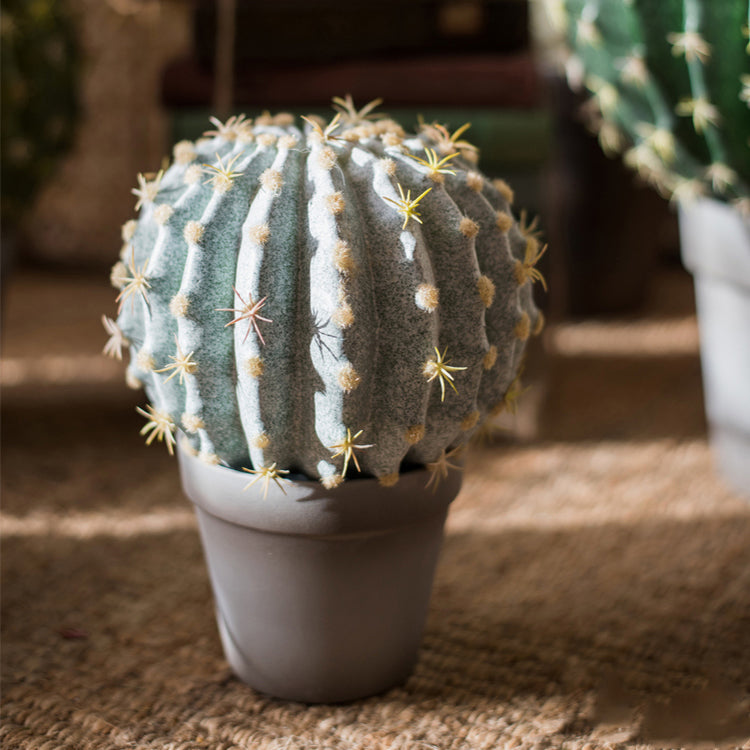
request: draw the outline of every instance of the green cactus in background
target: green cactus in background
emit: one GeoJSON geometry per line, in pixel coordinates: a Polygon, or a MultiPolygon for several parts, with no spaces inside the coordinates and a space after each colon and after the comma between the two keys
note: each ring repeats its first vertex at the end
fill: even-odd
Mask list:
{"type": "Polygon", "coordinates": [[[555,27],[562,33],[569,56],[566,65],[569,79],[581,80],[592,95],[593,122],[605,151],[612,153],[624,152],[625,161],[664,194],[679,200],[705,195],[736,204],[744,212],[750,211],[750,110],[750,46],[748,40],[748,0],[545,0],[555,27]]]}
{"type": "Polygon", "coordinates": [[[2,102],[1,122],[2,216],[4,221],[15,221],[28,206],[40,184],[51,175],[61,154],[71,145],[78,108],[76,92],[78,57],[74,26],[61,0],[3,0],[0,16],[0,75],[2,102]]]}
{"type": "Polygon", "coordinates": [[[511,215],[512,192],[504,182],[490,182],[475,169],[476,149],[440,125],[423,125],[419,135],[407,135],[394,121],[371,114],[372,105],[357,113],[349,99],[337,99],[339,112],[328,126],[310,118],[301,130],[290,115],[230,118],[195,143],[184,141],[174,147],[174,162],[165,172],[140,177],[136,195],[140,218],[123,226],[123,251],[111,274],[120,305],[118,321],[103,319],[111,338],[104,350],[117,357],[130,345],[129,382],[145,388],[152,404],[145,410],[147,442],[164,439],[171,453],[178,426],[188,446],[207,461],[249,471],[267,483],[293,471],[334,486],[357,470],[391,486],[404,466],[428,464],[437,483],[452,465],[448,458],[474,436],[488,417],[514,404],[525,341],[542,327],[542,316],[533,303],[532,284],[542,278],[535,264],[543,252],[530,229],[518,224],[511,215]]]}

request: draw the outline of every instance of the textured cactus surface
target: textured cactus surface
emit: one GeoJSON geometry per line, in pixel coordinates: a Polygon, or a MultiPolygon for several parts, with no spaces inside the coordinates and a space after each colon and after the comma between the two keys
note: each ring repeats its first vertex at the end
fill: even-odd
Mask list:
{"type": "Polygon", "coordinates": [[[2,92],[1,126],[0,130],[2,177],[2,219],[16,220],[27,206],[41,182],[51,174],[61,154],[71,145],[77,112],[76,78],[78,63],[77,47],[73,23],[62,0],[4,0],[0,16],[0,76],[2,92]]]}
{"type": "Polygon", "coordinates": [[[595,120],[602,146],[609,152],[625,151],[625,160],[664,193],[680,200],[707,194],[725,201],[736,202],[743,211],[750,211],[750,63],[748,35],[748,0],[546,0],[553,22],[563,36],[568,50],[567,69],[570,79],[581,80],[592,94],[592,104],[596,107],[595,120]]]}
{"type": "Polygon", "coordinates": [[[132,385],[143,384],[151,401],[143,433],[172,445],[177,427],[200,457],[276,481],[288,472],[318,479],[330,487],[360,471],[393,485],[406,464],[430,464],[437,480],[448,470],[450,452],[464,445],[490,415],[510,406],[518,392],[518,374],[526,339],[543,325],[531,292],[541,251],[534,234],[511,217],[512,194],[506,183],[488,181],[474,167],[476,155],[470,144],[439,126],[424,126],[419,135],[407,136],[395,122],[355,110],[348,99],[328,127],[315,121],[296,123],[290,115],[230,118],[197,142],[178,142],[171,167],[156,175],[139,176],[138,218],[123,226],[123,249],[111,277],[120,292],[118,321],[104,320],[111,337],[105,349],[116,357],[124,344],[132,351],[127,375],[132,385]]]}

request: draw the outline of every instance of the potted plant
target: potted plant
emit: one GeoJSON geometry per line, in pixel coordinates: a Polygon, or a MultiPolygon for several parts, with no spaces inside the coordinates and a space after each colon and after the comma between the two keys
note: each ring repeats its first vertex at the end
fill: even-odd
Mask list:
{"type": "Polygon", "coordinates": [[[637,3],[618,0],[546,0],[550,15],[564,42],[568,79],[575,85],[585,85],[591,94],[589,115],[604,150],[610,154],[624,153],[625,162],[678,205],[683,262],[694,275],[700,334],[706,408],[713,446],[722,474],[739,490],[750,495],[750,321],[750,110],[750,53],[747,0],[641,0],[637,3]]]}
{"type": "Polygon", "coordinates": [[[139,218],[124,225],[121,259],[111,271],[119,302],[118,320],[104,319],[110,337],[105,350],[118,358],[126,345],[132,354],[126,375],[131,385],[144,387],[152,403],[144,409],[146,442],[162,441],[179,456],[184,490],[195,505],[216,602],[217,619],[227,659],[241,678],[264,693],[305,701],[341,701],[379,692],[406,679],[415,661],[447,509],[460,487],[461,451],[482,425],[516,398],[524,343],[543,323],[531,294],[541,247],[512,217],[510,187],[488,181],[476,168],[473,146],[441,125],[425,125],[418,135],[408,135],[394,121],[373,115],[373,104],[358,112],[348,97],[328,125],[308,117],[302,127],[289,115],[229,118],[196,142],[178,142],[171,167],[154,175],[140,175],[136,193],[139,218]]]}
{"type": "Polygon", "coordinates": [[[33,202],[40,188],[53,174],[61,158],[72,145],[79,109],[77,87],[79,56],[74,24],[65,2],[26,2],[22,0],[5,0],[0,17],[0,87],[3,106],[0,110],[0,213],[2,228],[2,275],[4,279],[15,260],[18,228],[33,202]]]}

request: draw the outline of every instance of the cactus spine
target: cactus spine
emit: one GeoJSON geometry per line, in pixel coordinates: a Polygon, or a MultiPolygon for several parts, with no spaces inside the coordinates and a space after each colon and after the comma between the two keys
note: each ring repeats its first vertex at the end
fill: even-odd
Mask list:
{"type": "Polygon", "coordinates": [[[132,353],[127,375],[131,384],[143,384],[151,401],[145,433],[173,444],[172,432],[179,426],[193,450],[208,461],[245,469],[268,482],[289,471],[317,478],[331,488],[358,469],[390,486],[406,464],[430,464],[443,471],[447,452],[465,444],[489,415],[502,409],[515,386],[526,340],[543,322],[531,296],[539,245],[511,216],[509,187],[491,183],[472,167],[470,147],[452,142],[431,125],[408,137],[395,122],[357,111],[345,100],[340,112],[327,127],[311,119],[301,130],[290,116],[229,119],[196,143],[177,143],[173,164],[163,173],[140,178],[135,192],[141,216],[123,227],[123,250],[111,278],[120,291],[118,323],[108,321],[110,354],[126,341],[132,353]]]}
{"type": "Polygon", "coordinates": [[[680,200],[707,194],[724,201],[736,203],[743,211],[750,211],[750,152],[747,139],[750,128],[750,45],[748,41],[748,0],[642,0],[636,3],[619,0],[545,0],[568,48],[567,70],[576,78],[580,78],[593,96],[592,104],[596,109],[594,120],[602,146],[610,153],[625,151],[625,161],[665,194],[680,200]]]}

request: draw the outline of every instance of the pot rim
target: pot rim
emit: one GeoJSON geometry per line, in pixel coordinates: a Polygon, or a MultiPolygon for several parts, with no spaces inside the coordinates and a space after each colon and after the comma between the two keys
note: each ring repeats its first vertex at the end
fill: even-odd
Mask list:
{"type": "Polygon", "coordinates": [[[253,478],[250,474],[223,466],[208,464],[184,448],[182,439],[177,440],[177,453],[184,492],[193,503],[207,513],[232,524],[272,533],[327,536],[378,534],[415,524],[445,512],[460,490],[462,479],[461,471],[452,471],[432,490],[425,487],[431,475],[427,469],[418,469],[400,474],[396,486],[384,487],[374,478],[347,480],[335,489],[327,489],[318,481],[284,479],[280,481],[283,489],[271,481],[266,485],[263,479],[248,487],[253,478]]]}

